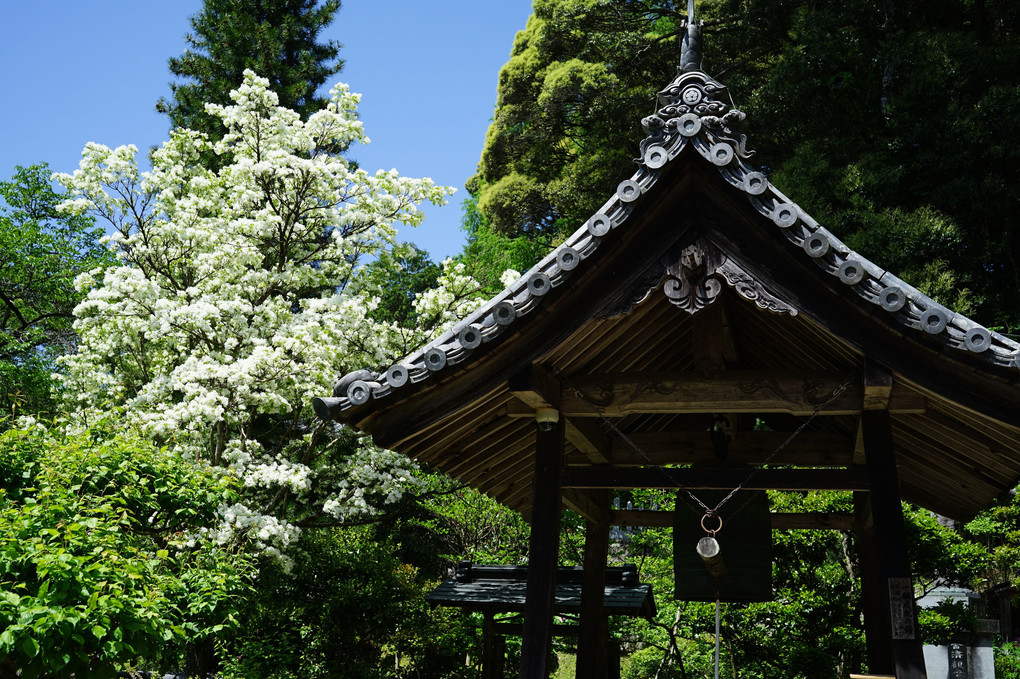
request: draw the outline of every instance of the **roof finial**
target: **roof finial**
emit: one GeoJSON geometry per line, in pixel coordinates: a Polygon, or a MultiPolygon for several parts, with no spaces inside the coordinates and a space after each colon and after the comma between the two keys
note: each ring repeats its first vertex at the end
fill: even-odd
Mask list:
{"type": "Polygon", "coordinates": [[[688,0],[688,15],[686,25],[686,32],[682,38],[681,61],[681,71],[686,72],[700,69],[702,60],[701,51],[701,25],[695,20],[694,0],[688,0]]]}

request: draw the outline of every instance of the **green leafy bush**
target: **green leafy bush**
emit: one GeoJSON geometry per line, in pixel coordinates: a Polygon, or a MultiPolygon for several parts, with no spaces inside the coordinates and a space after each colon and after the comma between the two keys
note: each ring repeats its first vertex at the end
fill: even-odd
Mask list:
{"type": "Polygon", "coordinates": [[[0,675],[20,669],[20,677],[110,676],[141,658],[165,658],[172,662],[175,648],[236,627],[235,598],[248,572],[244,557],[228,552],[203,535],[202,528],[212,527],[217,507],[235,493],[230,478],[179,459],[137,439],[98,427],[72,436],[31,424],[0,433],[0,630],[0,675]]]}
{"type": "Polygon", "coordinates": [[[999,679],[1020,679],[1020,644],[1013,642],[1003,642],[995,647],[994,653],[995,676],[999,679]]]}

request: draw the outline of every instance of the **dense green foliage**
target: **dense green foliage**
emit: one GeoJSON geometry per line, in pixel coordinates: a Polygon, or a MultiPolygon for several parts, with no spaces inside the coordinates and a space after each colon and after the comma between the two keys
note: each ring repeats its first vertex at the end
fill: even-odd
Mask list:
{"type": "Polygon", "coordinates": [[[575,229],[605,198],[608,189],[630,172],[630,161],[641,137],[640,118],[648,114],[655,89],[667,83],[677,62],[675,45],[669,41],[650,43],[645,33],[655,28],[658,20],[644,12],[646,3],[611,4],[578,0],[538,0],[526,29],[517,35],[510,60],[500,72],[497,106],[477,174],[467,188],[478,197],[478,208],[497,232],[512,234],[554,234],[575,229]],[[650,26],[636,25],[647,17],[650,26]]]}
{"type": "Polygon", "coordinates": [[[10,414],[15,407],[28,412],[38,413],[52,409],[49,375],[55,369],[54,358],[74,348],[75,337],[71,326],[73,309],[82,298],[72,284],[77,275],[112,261],[112,255],[97,242],[101,232],[90,217],[61,214],[55,209],[68,195],[55,191],[50,182],[50,172],[45,163],[28,167],[18,167],[10,180],[0,182],[0,413],[10,414]]]}
{"type": "Polygon", "coordinates": [[[0,434],[0,630],[0,675],[30,677],[112,676],[115,670],[143,659],[185,664],[180,650],[237,628],[236,608],[249,571],[245,557],[215,544],[202,530],[213,527],[217,508],[236,493],[231,480],[159,450],[137,438],[113,431],[108,422],[80,434],[65,435],[37,424],[12,428],[0,434]]]}
{"type": "Polygon", "coordinates": [[[334,41],[318,42],[319,33],[332,22],[340,6],[340,0],[327,0],[320,5],[319,0],[205,0],[202,10],[191,18],[192,33],[186,37],[189,47],[181,56],[169,59],[169,69],[181,82],[171,83],[171,99],[160,98],[156,110],[168,114],[173,128],[186,128],[206,133],[213,139],[219,139],[225,131],[219,119],[205,112],[204,104],[230,105],[229,93],[239,85],[246,68],[268,79],[282,106],[297,111],[304,119],[323,107],[328,99],[317,95],[317,90],[342,68],[343,62],[338,57],[340,45],[334,41]]]}
{"type": "Polygon", "coordinates": [[[465,677],[464,651],[473,641],[473,623],[448,610],[432,611],[423,600],[435,582],[399,558],[399,545],[372,526],[326,530],[304,534],[297,548],[302,558],[290,574],[269,563],[262,569],[256,591],[245,601],[244,633],[228,644],[226,676],[252,678],[309,678],[343,677],[371,679],[386,677],[465,677]]]}
{"type": "Polygon", "coordinates": [[[467,242],[459,258],[488,294],[495,296],[506,284],[500,278],[505,271],[525,272],[546,254],[553,243],[539,234],[511,235],[499,232],[492,227],[490,220],[479,211],[477,197],[473,195],[461,202],[463,210],[462,227],[466,233],[467,242]]]}
{"type": "MultiPolygon", "coordinates": [[[[457,560],[519,564],[527,560],[528,525],[520,515],[441,476],[425,474],[423,486],[369,526],[304,515],[290,570],[267,558],[257,568],[238,548],[245,535],[221,543],[212,536],[222,507],[241,495],[237,478],[151,446],[113,419],[79,434],[23,423],[0,435],[0,676],[105,676],[140,663],[152,670],[218,671],[228,677],[478,677],[479,621],[453,611],[428,609],[423,597],[457,560]]],[[[1007,135],[1020,120],[1016,9],[1004,0],[817,3],[809,0],[705,0],[707,70],[730,86],[739,107],[749,113],[750,137],[773,181],[852,246],[946,303],[1011,329],[1019,320],[1015,169],[1018,156],[1007,135]]],[[[674,75],[683,7],[666,1],[539,0],[501,75],[498,107],[464,211],[468,244],[460,259],[490,293],[500,289],[503,269],[525,270],[589,215],[633,168],[642,117],[654,111],[654,94],[674,75]]],[[[33,167],[0,184],[0,404],[47,414],[53,358],[75,344],[69,321],[78,297],[70,283],[78,273],[109,262],[90,219],[58,215],[45,167],[33,167]]],[[[744,677],[840,677],[864,664],[864,649],[855,536],[837,531],[774,532],[776,600],[764,604],[726,605],[723,614],[723,674],[744,677]]],[[[322,106],[315,90],[341,68],[337,44],[316,42],[339,8],[338,1],[205,0],[185,54],[169,63],[180,81],[159,107],[174,123],[221,137],[219,123],[206,116],[204,102],[224,103],[249,66],[270,79],[281,104],[307,117],[322,106]]],[[[626,654],[625,677],[709,677],[713,642],[713,606],[673,601],[671,531],[647,528],[613,545],[613,561],[637,563],[641,580],[653,584],[659,611],[654,621],[613,621],[626,654]]],[[[1019,578],[1020,506],[1013,499],[990,509],[965,527],[946,527],[926,511],[907,508],[911,560],[920,589],[951,581],[982,589],[1019,578]]],[[[395,346],[439,319],[422,317],[414,295],[435,289],[441,268],[409,244],[392,248],[336,284],[376,300],[364,318],[392,326],[395,346]]],[[[316,464],[323,483],[343,483],[359,441],[344,429],[316,464]]],[[[850,512],[847,493],[775,494],[774,511],[850,512]]],[[[943,642],[973,622],[971,613],[946,606],[921,616],[926,639],[943,642]]],[[[251,420],[252,435],[271,450],[308,434],[306,418],[287,428],[266,416],[251,420]]],[[[561,564],[580,563],[583,551],[583,521],[567,512],[562,521],[561,564]]],[[[325,501],[317,487],[289,495],[270,488],[245,490],[294,520],[293,499],[325,501]]],[[[1000,676],[1020,676],[1016,648],[1005,644],[996,655],[1000,676]]],[[[648,490],[621,498],[668,508],[673,499],[648,490]]]]}
{"type": "MultiPolygon", "coordinates": [[[[705,69],[728,85],[738,106],[748,114],[748,137],[774,182],[847,243],[943,303],[1009,330],[1020,320],[1020,271],[1016,212],[1020,191],[1013,175],[1020,153],[1008,140],[1020,121],[1020,74],[1015,67],[1020,53],[1020,12],[1007,0],[963,2],[898,1],[885,3],[742,0],[706,0],[697,4],[705,22],[705,69]]],[[[497,233],[561,235],[578,227],[633,169],[642,118],[654,111],[655,91],[669,82],[680,56],[675,34],[687,7],[656,0],[615,3],[586,0],[537,0],[526,30],[517,35],[511,59],[501,70],[497,106],[477,175],[468,183],[482,214],[497,233]]]]}

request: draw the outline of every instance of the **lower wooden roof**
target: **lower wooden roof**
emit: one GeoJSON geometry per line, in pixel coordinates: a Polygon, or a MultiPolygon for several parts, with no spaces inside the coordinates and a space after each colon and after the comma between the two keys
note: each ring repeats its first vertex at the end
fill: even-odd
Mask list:
{"type": "MultiPolygon", "coordinates": [[[[525,608],[527,581],[527,566],[487,565],[468,564],[466,568],[458,568],[457,579],[444,581],[425,597],[429,604],[456,607],[471,611],[490,612],[523,612],[525,608]]],[[[621,615],[653,618],[656,611],[651,585],[637,582],[636,567],[630,566],[607,567],[602,610],[609,615],[621,615]]],[[[583,570],[579,568],[559,567],[557,574],[553,612],[559,614],[580,613],[583,570]]]]}

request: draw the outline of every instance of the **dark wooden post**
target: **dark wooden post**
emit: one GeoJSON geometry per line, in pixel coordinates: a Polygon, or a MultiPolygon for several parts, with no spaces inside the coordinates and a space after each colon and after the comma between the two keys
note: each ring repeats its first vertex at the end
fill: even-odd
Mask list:
{"type": "Polygon", "coordinates": [[[621,652],[620,643],[615,639],[607,639],[608,671],[607,679],[620,679],[621,675],[621,652]]]}
{"type": "Polygon", "coordinates": [[[870,499],[875,549],[883,584],[881,589],[886,602],[885,612],[890,621],[891,643],[897,679],[927,679],[921,640],[919,639],[910,568],[906,547],[906,537],[892,437],[890,415],[887,410],[863,410],[861,418],[861,430],[871,490],[870,499]]]}
{"type": "Polygon", "coordinates": [[[555,423],[540,422],[536,436],[536,446],[527,588],[522,639],[520,679],[547,679],[549,672],[548,662],[551,649],[555,587],[557,569],[561,508],[561,478],[564,456],[564,422],[560,417],[555,423]]]}
{"type": "Polygon", "coordinates": [[[502,674],[497,674],[497,670],[499,666],[496,655],[497,649],[495,627],[494,612],[490,610],[483,613],[482,640],[482,679],[501,679],[502,674]]]}
{"type": "Polygon", "coordinates": [[[607,623],[604,611],[604,597],[609,537],[609,490],[591,492],[592,504],[599,508],[598,517],[586,519],[585,546],[577,657],[575,675],[579,679],[605,679],[607,675],[607,623]]]}
{"type": "Polygon", "coordinates": [[[884,581],[875,546],[874,525],[871,512],[870,495],[865,492],[854,492],[855,525],[862,595],[862,605],[865,629],[868,665],[871,672],[877,674],[893,674],[895,667],[895,663],[892,647],[892,635],[888,610],[887,596],[884,592],[884,581]]]}

